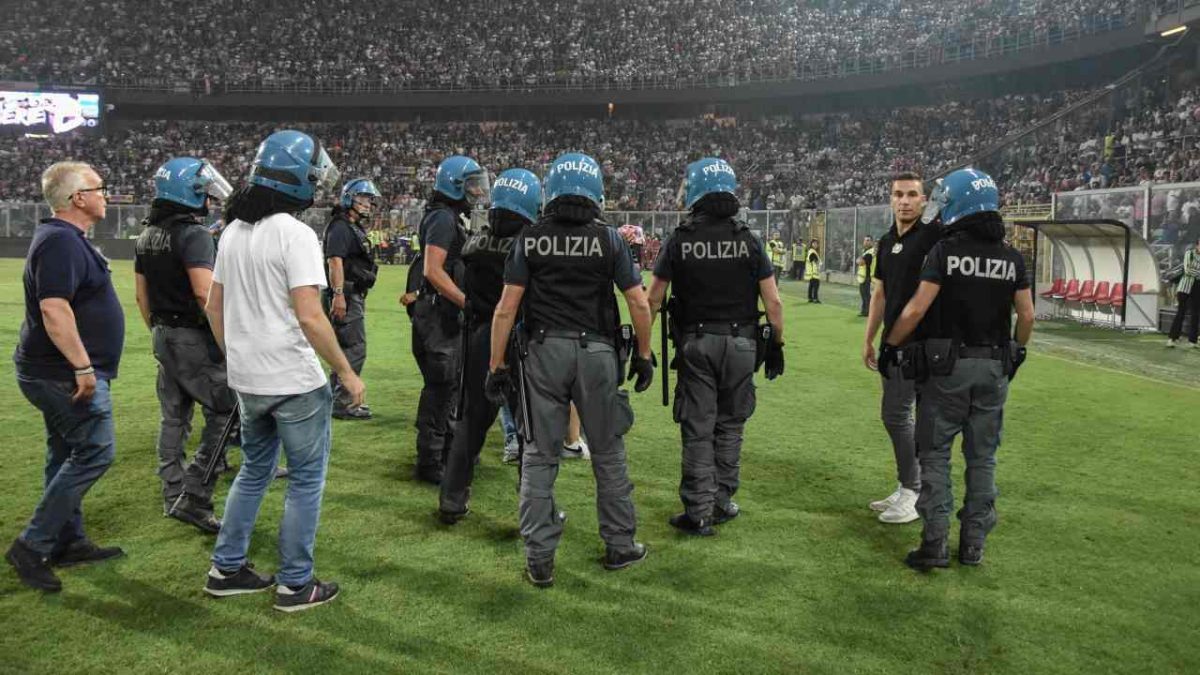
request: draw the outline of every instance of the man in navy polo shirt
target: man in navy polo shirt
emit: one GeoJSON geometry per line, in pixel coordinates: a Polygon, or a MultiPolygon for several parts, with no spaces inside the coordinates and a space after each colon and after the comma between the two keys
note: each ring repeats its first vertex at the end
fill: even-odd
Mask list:
{"type": "Polygon", "coordinates": [[[42,175],[42,192],[54,215],[38,225],[31,243],[24,272],[25,316],[14,358],[19,387],[26,398],[43,413],[47,442],[44,494],[27,526],[5,554],[24,584],[49,592],[61,591],[61,583],[50,567],[99,561],[123,555],[121,548],[96,546],[84,534],[81,506],[84,495],[114,461],[115,441],[109,381],[116,378],[124,339],[124,316],[113,286],[107,259],[87,241],[86,232],[106,215],[106,188],[100,176],[86,163],[61,161],[48,168],[42,175]]]}

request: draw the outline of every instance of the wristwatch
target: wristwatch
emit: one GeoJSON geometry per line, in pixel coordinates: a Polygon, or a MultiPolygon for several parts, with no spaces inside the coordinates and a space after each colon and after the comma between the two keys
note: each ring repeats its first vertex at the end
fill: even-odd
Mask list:
{"type": "Polygon", "coordinates": [[[331,290],[334,296],[335,295],[343,295],[343,288],[332,288],[331,290]]]}

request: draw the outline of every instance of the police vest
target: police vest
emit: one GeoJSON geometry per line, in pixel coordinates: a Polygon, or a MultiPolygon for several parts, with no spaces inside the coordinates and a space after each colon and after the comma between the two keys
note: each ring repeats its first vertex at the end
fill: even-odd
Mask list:
{"type": "Polygon", "coordinates": [[[374,286],[378,268],[370,256],[371,244],[367,233],[360,227],[352,223],[342,215],[332,219],[326,228],[324,237],[327,239],[331,230],[338,227],[346,227],[353,236],[357,245],[354,251],[347,257],[343,259],[343,268],[344,278],[354,286],[353,291],[360,294],[374,286]]]}
{"type": "Polygon", "coordinates": [[[1028,287],[1024,259],[1016,250],[1001,241],[990,241],[960,234],[941,241],[928,254],[926,266],[937,266],[941,280],[941,290],[921,326],[928,338],[950,338],[961,344],[977,346],[1006,344],[1011,335],[1011,319],[1014,296],[1018,289],[1028,287]]]}
{"type": "Polygon", "coordinates": [[[570,330],[614,336],[619,323],[619,316],[614,291],[616,255],[610,237],[611,229],[601,223],[578,223],[547,219],[527,228],[518,242],[529,269],[529,280],[523,300],[524,319],[529,329],[570,330]]]}
{"type": "Polygon", "coordinates": [[[669,243],[672,266],[672,292],[675,298],[676,321],[685,326],[706,322],[732,322],[752,324],[757,320],[759,289],[758,271],[764,253],[758,240],[745,225],[728,218],[706,219],[702,216],[678,226],[669,243]]]}
{"type": "MultiPolygon", "coordinates": [[[[146,227],[136,240],[135,247],[136,252],[135,271],[147,279],[147,297],[150,313],[194,317],[199,323],[204,314],[195,297],[184,261],[193,257],[197,251],[216,250],[211,243],[211,236],[196,216],[189,214],[173,214],[155,222],[145,221],[146,227]],[[194,251],[184,250],[194,247],[194,251]]],[[[208,259],[210,267],[215,260],[208,259]]]]}
{"type": "MultiPolygon", "coordinates": [[[[422,249],[426,246],[428,229],[435,224],[441,224],[448,225],[454,228],[454,238],[446,249],[446,258],[442,267],[459,287],[463,287],[463,268],[461,259],[462,249],[468,236],[460,220],[458,212],[449,205],[440,202],[436,202],[426,208],[426,212],[419,226],[418,235],[420,242],[416,248],[422,249]]],[[[421,283],[421,294],[428,294],[437,292],[429,281],[422,276],[421,283]]]]}
{"type": "Polygon", "coordinates": [[[485,226],[479,232],[469,236],[462,250],[462,257],[465,267],[465,291],[473,324],[484,324],[490,322],[502,292],[505,262],[517,236],[501,237],[492,233],[490,227],[485,226]]]}

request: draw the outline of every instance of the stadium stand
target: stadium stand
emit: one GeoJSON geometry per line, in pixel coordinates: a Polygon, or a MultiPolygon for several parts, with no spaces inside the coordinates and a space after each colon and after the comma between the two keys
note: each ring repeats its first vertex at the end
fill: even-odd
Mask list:
{"type": "Polygon", "coordinates": [[[1010,0],[949,3],[938,0],[850,0],[831,2],[672,0],[633,3],[605,0],[589,3],[582,13],[577,2],[473,3],[470,12],[460,12],[457,5],[406,0],[372,4],[219,0],[183,6],[163,0],[62,0],[53,12],[11,11],[0,30],[0,79],[136,87],[175,86],[182,81],[199,91],[238,89],[262,90],[342,84],[365,88],[428,89],[527,87],[596,84],[619,86],[685,81],[735,81],[831,77],[994,56],[1125,27],[1135,20],[1140,5],[1134,0],[1010,0]],[[259,19],[270,15],[269,27],[259,19]]]}

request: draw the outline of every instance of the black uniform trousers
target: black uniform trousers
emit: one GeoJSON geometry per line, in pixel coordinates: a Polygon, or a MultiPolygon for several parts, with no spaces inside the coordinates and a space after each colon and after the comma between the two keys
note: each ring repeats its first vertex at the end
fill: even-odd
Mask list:
{"type": "Polygon", "coordinates": [[[859,284],[860,298],[861,299],[860,314],[864,316],[868,315],[869,311],[870,301],[872,291],[871,286],[871,279],[869,278],[859,284]]]}
{"type": "MultiPolygon", "coordinates": [[[[346,312],[342,321],[331,320],[338,342],[354,372],[360,375],[365,364],[367,349],[365,322],[365,297],[358,293],[346,292],[344,296],[346,300],[346,312]]],[[[345,412],[351,403],[351,397],[342,386],[336,373],[331,373],[330,380],[334,401],[334,412],[345,412]]],[[[326,310],[328,314],[332,301],[332,294],[326,291],[326,310]]]]}
{"type": "Polygon", "coordinates": [[[486,397],[484,388],[490,357],[491,321],[471,326],[467,354],[463,355],[463,407],[458,420],[452,421],[452,438],[446,460],[445,470],[440,487],[439,510],[449,514],[462,514],[468,510],[470,492],[476,459],[480,454],[488,431],[494,423],[500,408],[486,397]]]}
{"type": "Polygon", "coordinates": [[[457,391],[460,350],[460,328],[456,317],[457,311],[452,312],[447,309],[448,301],[435,294],[420,296],[415,305],[413,316],[412,352],[422,375],[424,385],[420,394],[416,421],[417,435],[417,463],[420,470],[439,470],[443,467],[449,447],[450,435],[449,420],[457,391]]]}
{"type": "Polygon", "coordinates": [[[211,509],[212,485],[204,485],[202,481],[205,466],[213,454],[222,451],[217,445],[224,426],[234,408],[235,396],[227,385],[225,359],[208,327],[174,327],[155,325],[152,332],[153,350],[158,364],[157,391],[161,412],[161,424],[158,438],[159,474],[162,481],[162,495],[166,504],[172,502],[184,491],[201,505],[211,509]],[[199,446],[191,463],[185,467],[185,448],[191,431],[194,406],[198,402],[201,406],[206,421],[199,446]]]}
{"type": "Polygon", "coordinates": [[[680,424],[683,449],[681,479],[679,493],[688,515],[695,521],[711,519],[714,505],[726,510],[739,485],[740,458],[744,426],[756,407],[756,392],[753,380],[757,344],[753,338],[724,335],[700,334],[686,336],[679,348],[679,368],[673,412],[675,421],[680,424]]]}

